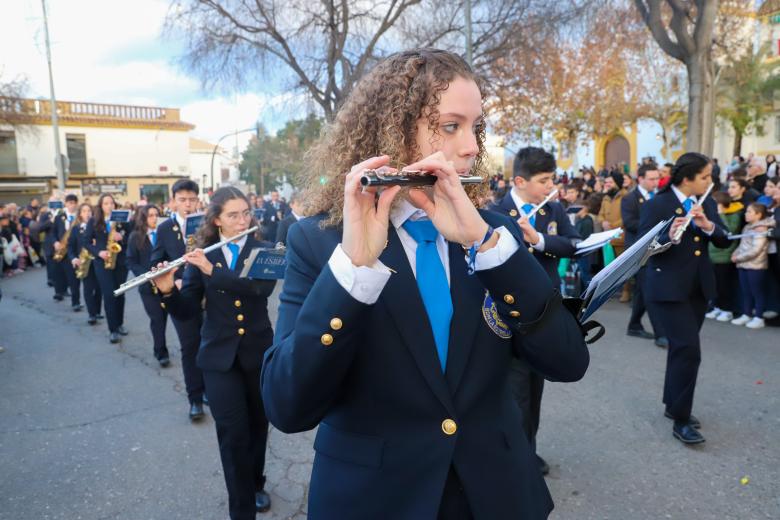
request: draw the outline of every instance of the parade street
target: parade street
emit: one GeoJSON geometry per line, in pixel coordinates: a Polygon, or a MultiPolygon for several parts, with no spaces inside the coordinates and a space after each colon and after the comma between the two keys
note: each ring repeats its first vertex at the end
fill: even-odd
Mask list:
{"type": "MultiPolygon", "coordinates": [[[[42,268],[2,281],[0,380],[0,519],[16,520],[39,519],[226,519],[227,499],[212,417],[194,425],[189,422],[176,335],[168,325],[168,345],[172,355],[172,366],[161,370],[153,357],[148,322],[136,291],[128,293],[125,325],[130,332],[119,346],[109,344],[105,323],[88,327],[85,312],[73,313],[68,302],[53,302],[42,268]]],[[[707,320],[702,332],[702,362],[693,413],[702,421],[707,443],[690,449],[673,438],[671,421],[664,418],[661,396],[666,353],[649,341],[625,336],[628,307],[613,300],[595,316],[607,327],[607,335],[591,347],[591,366],[581,383],[546,385],[537,450],[552,466],[547,481],[556,506],[551,518],[562,519],[776,519],[780,517],[780,330],[770,327],[758,331],[707,320]]],[[[266,468],[272,511],[257,518],[305,518],[314,432],[288,436],[272,429],[266,468]]],[[[278,298],[273,296],[270,316],[275,321],[278,298]]]]}

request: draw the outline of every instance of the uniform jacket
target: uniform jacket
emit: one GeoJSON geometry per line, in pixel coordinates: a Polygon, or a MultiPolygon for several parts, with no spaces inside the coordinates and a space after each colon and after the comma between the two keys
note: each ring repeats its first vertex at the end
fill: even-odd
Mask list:
{"type": "Polygon", "coordinates": [[[281,243],[286,244],[287,236],[289,229],[298,219],[291,213],[283,219],[278,225],[277,232],[275,238],[275,243],[281,243]]]}
{"type": "MultiPolygon", "coordinates": [[[[186,245],[183,236],[184,231],[180,227],[175,217],[171,216],[168,220],[160,223],[157,228],[157,242],[150,256],[151,264],[156,266],[160,262],[176,260],[184,255],[186,251],[186,245]]],[[[182,278],[185,269],[179,269],[175,275],[176,280],[182,278]]]]}
{"type": "MultiPolygon", "coordinates": [[[[133,231],[128,238],[127,265],[129,269],[135,276],[139,276],[149,271],[152,265],[151,258],[152,246],[148,235],[144,235],[139,248],[136,239],[140,231],[133,231]]],[[[150,283],[146,283],[139,286],[139,292],[147,294],[157,293],[156,288],[150,283]]]]}
{"type": "Polygon", "coordinates": [[[637,187],[623,196],[620,203],[622,222],[622,226],[624,230],[624,239],[626,248],[631,246],[638,238],[637,233],[638,233],[640,218],[640,211],[642,206],[647,200],[637,187]]]}
{"type": "Polygon", "coordinates": [[[82,249],[86,247],[86,223],[74,222],[74,227],[70,235],[68,242],[67,257],[69,262],[70,261],[79,257],[82,249]]]}
{"type": "MultiPolygon", "coordinates": [[[[341,238],[341,229],[320,229],[321,216],[303,219],[289,230],[287,252],[288,263],[273,346],[266,354],[260,382],[268,420],[283,432],[299,432],[319,426],[314,446],[315,456],[309,492],[309,514],[316,519],[360,520],[372,518],[435,519],[448,472],[455,466],[476,519],[544,519],[554,506],[522,428],[521,412],[511,394],[507,371],[512,356],[521,354],[549,380],[572,381],[582,378],[590,359],[576,320],[563,308],[548,276],[523,246],[501,266],[469,276],[460,244],[449,244],[450,285],[453,309],[446,374],[442,372],[427,315],[407,256],[393,226],[380,259],[393,273],[375,304],[366,305],[353,298],[336,280],[327,262],[341,238]],[[499,321],[514,335],[503,338],[487,323],[499,321]],[[529,325],[545,315],[538,326],[529,325]]],[[[522,235],[510,219],[485,210],[481,216],[494,227],[506,226],[521,244],[522,235]]]]}
{"type": "MultiPolygon", "coordinates": [[[[88,221],[85,233],[86,246],[89,251],[95,258],[94,262],[98,262],[102,266],[104,261],[99,256],[99,252],[107,249],[108,235],[105,224],[97,226],[94,216],[88,221]]],[[[132,223],[120,222],[111,224],[112,231],[118,231],[122,236],[122,240],[119,242],[122,249],[117,255],[116,262],[117,267],[126,265],[127,245],[127,239],[132,229],[132,223]]]]}
{"type": "MultiPolygon", "coordinates": [[[[608,222],[611,230],[623,226],[621,207],[622,203],[622,198],[626,195],[626,191],[621,188],[613,198],[608,195],[603,196],[601,207],[598,216],[599,221],[603,224],[603,222],[608,222]]],[[[624,246],[624,236],[611,240],[611,245],[619,248],[624,246]]]]}
{"type": "MultiPolygon", "coordinates": [[[[548,202],[535,216],[534,228],[544,236],[545,246],[544,251],[537,251],[521,240],[531,254],[537,259],[557,288],[560,284],[558,270],[558,259],[574,256],[576,250],[575,243],[580,240],[580,236],[566,215],[562,205],[557,202],[548,202]]],[[[514,222],[519,218],[521,213],[515,204],[510,192],[508,192],[499,203],[489,209],[511,217],[514,222]]]]}
{"type": "MultiPolygon", "coordinates": [[[[734,253],[735,261],[737,268],[755,270],[759,270],[768,269],[768,250],[769,244],[767,236],[759,237],[744,237],[739,240],[739,244],[734,253]]],[[[747,225],[743,228],[742,233],[754,232],[755,228],[760,226],[767,227],[773,227],[775,223],[774,219],[770,217],[757,222],[747,225]]]]}
{"type": "Polygon", "coordinates": [[[48,210],[41,212],[38,218],[40,223],[39,231],[44,233],[43,248],[45,256],[49,257],[54,254],[54,249],[53,245],[56,240],[54,233],[54,226],[55,214],[48,210]]]}
{"type": "MultiPolygon", "coordinates": [[[[66,212],[63,211],[56,216],[53,227],[54,231],[54,237],[55,241],[61,241],[68,229],[66,225],[68,216],[66,212]]],[[[78,226],[79,220],[78,215],[74,215],[74,219],[72,224],[78,226]]],[[[75,232],[75,228],[73,231],[75,232]]]]}
{"type": "MultiPolygon", "coordinates": [[[[181,292],[175,288],[169,296],[162,298],[162,302],[171,315],[182,321],[196,318],[201,311],[201,302],[205,297],[205,316],[201,330],[201,341],[197,359],[198,366],[203,370],[228,371],[238,356],[244,370],[259,369],[264,351],[272,344],[273,332],[268,316],[267,301],[275,286],[275,280],[252,280],[239,277],[240,267],[230,271],[221,248],[207,253],[207,257],[214,267],[211,276],[204,275],[196,266],[186,265],[181,292]]],[[[258,247],[271,247],[271,243],[261,242],[250,236],[242,248],[236,266],[242,266],[252,249],[258,247]]]]}
{"type": "MultiPolygon", "coordinates": [[[[706,217],[716,225],[711,237],[691,224],[682,236],[681,242],[665,252],[650,257],[647,264],[644,289],[647,301],[658,302],[670,301],[683,303],[693,297],[703,297],[706,301],[715,298],[715,282],[714,271],[708,253],[708,243],[712,243],[717,247],[723,248],[728,247],[730,242],[723,224],[717,212],[717,205],[711,197],[703,202],[703,207],[706,217]]],[[[639,234],[643,235],[659,222],[674,217],[681,217],[685,215],[685,211],[671,187],[662,191],[645,203],[640,218],[639,234]]],[[[660,240],[664,243],[669,241],[668,233],[660,240]]]]}

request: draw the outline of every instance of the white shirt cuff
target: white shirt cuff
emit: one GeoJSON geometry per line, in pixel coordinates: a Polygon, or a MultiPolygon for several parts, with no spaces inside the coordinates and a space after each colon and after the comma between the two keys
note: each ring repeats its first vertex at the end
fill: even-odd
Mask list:
{"type": "Polygon", "coordinates": [[[370,305],[375,303],[391,275],[391,271],[378,260],[373,266],[355,266],[339,244],[334,250],[328,262],[329,267],[339,284],[354,298],[364,304],[370,305]]]}
{"type": "Polygon", "coordinates": [[[497,244],[492,248],[486,251],[477,253],[475,260],[475,271],[488,270],[500,266],[510,258],[520,247],[518,243],[510,232],[503,226],[494,230],[499,233],[499,238],[497,244]]]}
{"type": "Polygon", "coordinates": [[[537,233],[539,237],[539,241],[535,244],[530,246],[534,249],[538,251],[543,252],[545,248],[545,239],[543,234],[539,232],[537,232],[537,233]]]}

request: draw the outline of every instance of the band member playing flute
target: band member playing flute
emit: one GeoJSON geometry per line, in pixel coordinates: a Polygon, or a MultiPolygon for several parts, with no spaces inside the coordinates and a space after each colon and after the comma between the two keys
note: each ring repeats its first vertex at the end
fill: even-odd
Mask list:
{"type": "Polygon", "coordinates": [[[263,399],[270,422],[286,433],[318,428],[307,513],[318,519],[415,518],[544,518],[554,506],[522,428],[522,413],[512,397],[508,377],[511,358],[520,352],[539,373],[552,380],[573,381],[583,377],[590,358],[577,322],[563,307],[557,290],[523,244],[523,234],[511,218],[477,209],[472,201],[483,199],[487,184],[464,187],[458,176],[475,173],[486,178],[482,97],[478,77],[456,54],[432,49],[420,49],[396,53],[375,66],[351,92],[328,131],[309,154],[311,180],[325,176],[327,183],[308,182],[308,217],[294,224],[288,234],[287,267],[273,347],[265,355],[262,378],[263,399]],[[427,172],[438,178],[434,186],[417,189],[361,187],[363,171],[388,165],[427,172]]]}
{"type": "Polygon", "coordinates": [[[233,187],[222,187],[214,193],[202,224],[196,236],[197,249],[186,254],[187,264],[180,289],[174,282],[175,270],[153,280],[161,294],[163,306],[177,319],[188,320],[201,313],[201,302],[205,299],[205,313],[196,365],[202,370],[208,392],[211,411],[216,423],[221,458],[229,500],[229,511],[231,520],[252,520],[256,513],[270,509],[270,498],[264,490],[265,481],[264,470],[268,425],[259,390],[260,368],[263,353],[272,344],[273,332],[267,311],[267,300],[275,285],[275,280],[254,280],[239,277],[239,272],[253,248],[274,246],[248,235],[206,254],[201,249],[250,229],[253,219],[248,200],[241,191],[233,187]]]}

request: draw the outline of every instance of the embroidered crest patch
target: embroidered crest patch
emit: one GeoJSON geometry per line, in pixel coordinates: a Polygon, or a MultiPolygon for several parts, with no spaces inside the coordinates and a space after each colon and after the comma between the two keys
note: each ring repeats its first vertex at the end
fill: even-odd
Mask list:
{"type": "Polygon", "coordinates": [[[502,339],[508,339],[512,337],[512,331],[499,315],[494,301],[488,292],[486,292],[482,308],[482,313],[485,321],[492,331],[502,339]]]}
{"type": "Polygon", "coordinates": [[[548,225],[547,230],[547,234],[550,235],[557,235],[557,222],[553,221],[551,221],[548,225]]]}

